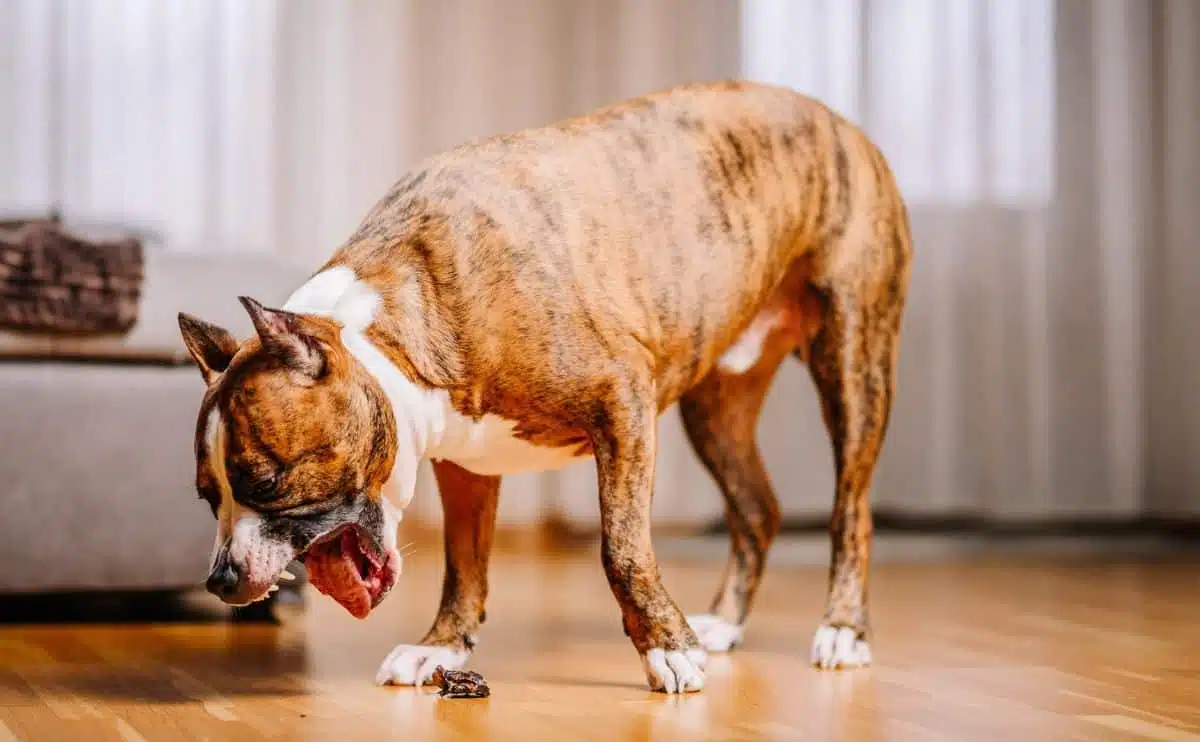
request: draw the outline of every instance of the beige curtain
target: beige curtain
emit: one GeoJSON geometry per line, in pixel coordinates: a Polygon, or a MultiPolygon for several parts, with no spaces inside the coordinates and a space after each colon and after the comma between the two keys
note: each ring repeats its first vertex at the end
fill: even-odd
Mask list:
{"type": "MultiPolygon", "coordinates": [[[[1189,303],[1198,290],[1195,197],[1200,184],[1197,72],[1200,68],[1200,7],[1189,0],[910,0],[779,2],[748,0],[745,44],[751,71],[825,94],[870,132],[893,162],[913,212],[917,256],[901,362],[896,412],[873,492],[879,509],[911,515],[970,515],[1007,520],[1082,518],[1193,517],[1200,512],[1199,480],[1191,460],[1198,425],[1190,338],[1198,327],[1189,303]]],[[[782,412],[762,429],[782,497],[792,515],[821,514],[828,508],[830,467],[818,425],[787,418],[782,412]],[[794,447],[779,449],[773,440],[787,437],[794,447]]],[[[778,408],[803,408],[811,419],[810,390],[799,383],[776,391],[778,408]]]]}
{"type": "Polygon", "coordinates": [[[1156,170],[1148,186],[1150,209],[1149,237],[1141,254],[1145,262],[1144,286],[1146,328],[1141,349],[1145,356],[1146,487],[1148,507],[1155,514],[1200,516],[1200,341],[1200,209],[1200,66],[1200,4],[1189,0],[1169,0],[1157,6],[1151,24],[1156,41],[1152,61],[1154,71],[1152,111],[1160,118],[1151,158],[1156,170]]]}
{"type": "MultiPolygon", "coordinates": [[[[376,198],[417,158],[472,137],[533,125],[677,82],[734,75],[779,82],[822,97],[873,134],[893,164],[912,208],[917,251],[895,414],[873,493],[879,508],[920,515],[979,515],[999,519],[1199,515],[1200,388],[1194,381],[1200,273],[1196,195],[1200,190],[1200,9],[1194,0],[706,0],[182,0],[0,0],[0,211],[25,210],[59,202],[69,217],[131,221],[160,229],[173,250],[262,251],[312,267],[349,233],[376,198]]],[[[832,467],[815,397],[803,368],[786,366],[771,395],[760,431],[761,446],[788,516],[825,516],[832,495],[832,467]]],[[[582,463],[560,472],[506,480],[500,520],[525,524],[553,516],[586,528],[596,524],[595,473],[582,463]]],[[[721,499],[685,444],[674,410],[663,417],[655,509],[660,523],[700,524],[721,516],[721,499]]],[[[437,497],[427,471],[409,517],[437,520],[437,497]]]]}

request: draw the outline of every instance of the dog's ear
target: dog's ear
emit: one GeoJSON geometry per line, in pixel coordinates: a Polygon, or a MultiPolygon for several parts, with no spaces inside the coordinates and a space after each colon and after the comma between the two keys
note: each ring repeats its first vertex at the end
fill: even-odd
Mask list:
{"type": "Polygon", "coordinates": [[[273,355],[290,368],[313,378],[321,377],[326,366],[325,354],[318,339],[305,331],[305,319],[302,315],[284,310],[266,308],[259,302],[249,297],[241,296],[239,300],[248,313],[265,350],[273,355]]]}
{"type": "Polygon", "coordinates": [[[181,312],[177,317],[183,341],[191,356],[200,370],[206,384],[227,368],[238,348],[238,343],[230,333],[223,329],[181,312]]]}

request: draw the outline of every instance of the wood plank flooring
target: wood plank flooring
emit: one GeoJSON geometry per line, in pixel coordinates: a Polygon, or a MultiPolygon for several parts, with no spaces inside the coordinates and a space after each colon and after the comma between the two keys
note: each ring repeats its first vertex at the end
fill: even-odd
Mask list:
{"type": "MultiPolygon", "coordinates": [[[[508,550],[495,556],[489,620],[472,666],[488,676],[493,696],[485,700],[441,700],[430,690],[379,688],[371,682],[378,664],[394,644],[419,639],[436,607],[441,569],[437,547],[429,544],[407,560],[400,583],[380,611],[360,623],[314,592],[304,610],[288,610],[281,626],[228,624],[204,595],[179,620],[32,623],[0,615],[0,742],[12,740],[386,740],[789,740],[1018,741],[1051,740],[1200,742],[1200,562],[1077,563],[1030,562],[882,565],[873,573],[874,667],[850,673],[821,673],[807,666],[808,642],[821,611],[824,569],[772,567],[742,648],[732,655],[711,658],[706,691],[676,699],[647,692],[637,658],[625,638],[594,547],[549,552],[508,550]]],[[[721,565],[674,560],[662,565],[668,587],[687,611],[706,606],[721,565]]]]}

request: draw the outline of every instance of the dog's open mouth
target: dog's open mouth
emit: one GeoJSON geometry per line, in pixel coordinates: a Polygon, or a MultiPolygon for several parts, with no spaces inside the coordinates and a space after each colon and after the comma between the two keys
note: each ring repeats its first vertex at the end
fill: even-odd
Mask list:
{"type": "Polygon", "coordinates": [[[350,614],[360,619],[365,618],[382,600],[394,584],[398,573],[399,557],[395,552],[379,553],[368,540],[364,540],[357,527],[346,526],[313,544],[307,551],[303,558],[312,585],[344,607],[350,614]]]}

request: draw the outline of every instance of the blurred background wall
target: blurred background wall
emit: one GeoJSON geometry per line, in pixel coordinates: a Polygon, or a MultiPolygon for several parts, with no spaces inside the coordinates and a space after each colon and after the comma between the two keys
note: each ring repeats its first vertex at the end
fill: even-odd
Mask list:
{"type": "MultiPolygon", "coordinates": [[[[917,252],[901,357],[899,395],[873,494],[880,511],[919,516],[978,516],[1002,521],[1200,517],[1200,381],[1200,208],[1200,4],[1193,0],[210,0],[0,0],[0,211],[32,212],[58,205],[68,218],[120,221],[162,233],[167,251],[268,252],[313,269],[345,238],[384,190],[418,158],[467,139],[537,124],[680,82],[736,76],[782,83],[820,97],[869,131],[889,157],[911,206],[917,252]]],[[[797,365],[780,375],[760,428],[761,446],[789,517],[825,517],[833,490],[829,448],[807,372],[797,365]]],[[[586,529],[597,520],[593,470],[582,463],[561,472],[508,478],[501,521],[527,524],[555,518],[586,529]]],[[[661,523],[702,524],[721,515],[720,497],[690,453],[673,410],[663,417],[655,508],[661,523]]],[[[422,519],[440,517],[428,475],[411,512],[422,519]]]]}

